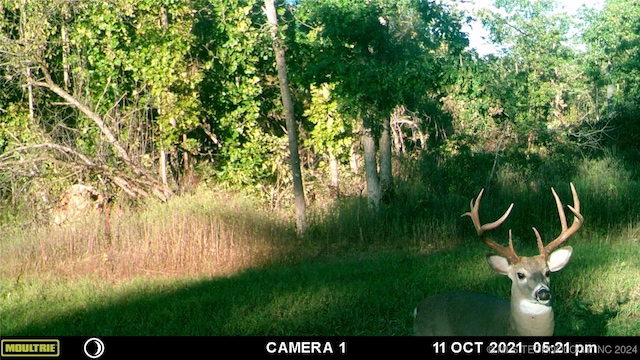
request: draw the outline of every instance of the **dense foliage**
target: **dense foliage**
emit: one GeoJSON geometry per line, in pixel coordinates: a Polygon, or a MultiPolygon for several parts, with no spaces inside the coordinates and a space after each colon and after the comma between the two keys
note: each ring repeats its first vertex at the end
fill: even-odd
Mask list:
{"type": "MultiPolygon", "coordinates": [[[[367,190],[372,191],[370,180],[392,183],[384,169],[391,168],[387,146],[393,150],[393,158],[400,161],[436,156],[460,168],[461,177],[468,176],[471,156],[491,156],[493,168],[486,182],[490,182],[502,158],[518,161],[540,161],[578,153],[596,156],[611,148],[632,165],[640,161],[637,108],[639,100],[640,6],[636,1],[607,0],[601,10],[584,10],[577,18],[558,11],[555,1],[495,0],[498,11],[485,10],[466,15],[452,2],[407,0],[387,1],[380,0],[276,1],[298,125],[303,178],[308,201],[330,194],[364,191],[365,173],[362,160],[379,158],[380,165],[366,168],[367,190]],[[479,56],[469,45],[462,28],[473,14],[491,31],[491,41],[502,49],[497,55],[479,56]]],[[[3,0],[0,6],[0,196],[4,202],[46,207],[65,186],[78,182],[94,184],[112,196],[165,198],[202,182],[245,190],[278,207],[292,197],[287,138],[272,45],[261,0],[116,0],[79,2],[67,0],[3,0]]]]}

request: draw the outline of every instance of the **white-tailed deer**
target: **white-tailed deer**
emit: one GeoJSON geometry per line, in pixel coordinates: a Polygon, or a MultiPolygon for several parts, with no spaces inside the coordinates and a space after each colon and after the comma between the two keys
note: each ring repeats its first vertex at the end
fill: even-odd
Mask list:
{"type": "Polygon", "coordinates": [[[486,256],[488,263],[496,272],[508,276],[512,282],[510,301],[484,294],[461,292],[444,293],[423,300],[415,310],[414,329],[415,335],[455,336],[502,336],[506,335],[525,336],[552,336],[554,331],[554,314],[552,309],[549,277],[550,273],[561,270],[568,262],[572,253],[572,248],[568,246],[555,250],[581,227],[584,218],[580,213],[580,202],[574,186],[570,183],[574,206],[567,206],[575,216],[572,225],[568,228],[563,206],[555,190],[551,189],[556,202],[562,229],[560,235],[546,246],[543,245],[539,232],[533,228],[537,241],[540,255],[532,257],[519,256],[514,252],[511,230],[509,230],[509,247],[502,246],[487,237],[485,233],[500,226],[510,214],[513,204],[507,210],[501,218],[492,223],[481,225],[478,212],[480,202],[484,189],[480,192],[475,201],[471,200],[471,211],[461,215],[471,217],[479,238],[499,255],[486,256]]]}

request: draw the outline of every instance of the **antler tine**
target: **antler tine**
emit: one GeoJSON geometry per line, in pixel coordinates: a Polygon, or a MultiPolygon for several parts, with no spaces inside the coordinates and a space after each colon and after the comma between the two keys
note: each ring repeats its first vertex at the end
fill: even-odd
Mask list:
{"type": "Polygon", "coordinates": [[[552,187],[551,186],[551,190],[555,200],[561,224],[562,230],[563,232],[567,230],[567,223],[565,214],[562,203],[554,188],[552,187]]]}
{"type": "Polygon", "coordinates": [[[575,188],[572,182],[570,184],[574,206],[568,205],[567,206],[574,215],[574,219],[572,225],[568,229],[567,225],[566,216],[561,202],[555,190],[552,187],[552,192],[555,199],[558,211],[562,229],[562,231],[558,237],[541,249],[541,255],[547,256],[552,251],[559,246],[575,233],[582,225],[584,219],[580,212],[580,202],[575,188]]]}
{"type": "Polygon", "coordinates": [[[484,187],[475,199],[475,204],[473,199],[470,200],[470,209],[472,210],[461,215],[461,217],[468,216],[470,217],[479,236],[481,236],[483,231],[480,222],[478,212],[479,214],[479,204],[481,199],[484,192],[484,187]]]}
{"type": "Polygon", "coordinates": [[[498,244],[495,241],[483,235],[486,231],[494,229],[498,227],[506,220],[513,208],[514,204],[512,203],[503,215],[497,220],[491,223],[481,225],[479,217],[479,206],[484,190],[482,189],[474,202],[472,198],[470,205],[471,211],[465,213],[461,216],[469,216],[471,219],[477,232],[478,236],[480,236],[483,242],[497,253],[505,257],[511,263],[515,263],[519,261],[519,258],[515,252],[513,246],[511,230],[509,230],[509,246],[505,247],[498,244]]]}
{"type": "Polygon", "coordinates": [[[536,236],[538,248],[540,252],[540,254],[544,254],[544,246],[540,235],[538,231],[535,227],[532,227],[533,230],[536,236]]]}

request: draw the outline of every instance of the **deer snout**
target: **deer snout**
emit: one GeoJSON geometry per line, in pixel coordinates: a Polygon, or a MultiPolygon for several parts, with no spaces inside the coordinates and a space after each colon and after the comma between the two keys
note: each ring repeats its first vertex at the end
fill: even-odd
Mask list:
{"type": "Polygon", "coordinates": [[[551,298],[551,294],[549,289],[545,287],[541,287],[535,292],[535,296],[538,301],[543,302],[548,302],[551,298]]]}

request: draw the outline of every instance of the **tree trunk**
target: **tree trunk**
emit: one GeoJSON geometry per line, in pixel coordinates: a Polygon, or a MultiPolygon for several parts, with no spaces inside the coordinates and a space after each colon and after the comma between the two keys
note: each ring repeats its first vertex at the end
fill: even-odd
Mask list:
{"type": "MultiPolygon", "coordinates": [[[[168,187],[168,155],[163,141],[160,149],[159,168],[159,173],[163,185],[168,187]]],[[[165,7],[163,6],[160,10],[160,26],[166,34],[168,28],[168,15],[165,7]]],[[[163,110],[162,107],[168,105],[162,101],[162,96],[158,96],[158,102],[159,112],[163,110]]],[[[169,89],[163,89],[166,90],[162,93],[167,93],[165,92],[169,89]]],[[[162,128],[160,133],[163,133],[162,128]]]]}
{"type": "Polygon", "coordinates": [[[359,166],[358,155],[357,150],[355,145],[350,146],[350,166],[351,170],[354,175],[358,175],[359,171],[359,166]]]}
{"type": "Polygon", "coordinates": [[[69,35],[67,27],[68,16],[68,12],[66,4],[62,4],[62,9],[61,29],[62,51],[63,76],[64,84],[64,90],[69,91],[71,84],[71,67],[69,62],[70,52],[70,42],[69,35]]]}
{"type": "Polygon", "coordinates": [[[303,236],[306,229],[306,208],[298,148],[297,133],[297,129],[294,114],[293,104],[289,89],[285,57],[285,52],[278,36],[278,23],[274,0],[264,0],[266,13],[267,18],[270,24],[270,31],[273,43],[283,106],[285,110],[286,126],[288,134],[288,139],[290,154],[290,162],[292,170],[296,217],[297,232],[299,236],[303,236]]]}
{"type": "MultiPolygon", "coordinates": [[[[27,21],[27,17],[25,8],[26,6],[26,2],[23,2],[20,8],[20,15],[21,13],[20,21],[20,25],[19,30],[21,39],[26,40],[24,25],[27,21]]],[[[28,82],[28,88],[29,115],[31,122],[35,118],[34,105],[33,85],[28,82]]],[[[32,75],[31,67],[30,69],[29,65],[26,69],[26,75],[29,80],[32,75]]]]}
{"type": "MultiPolygon", "coordinates": [[[[28,85],[29,113],[29,119],[33,122],[35,118],[34,101],[33,86],[30,82],[28,85]]],[[[27,68],[26,70],[26,74],[27,78],[31,78],[32,72],[31,73],[31,68],[27,68]]]]}
{"type": "Polygon", "coordinates": [[[159,173],[162,183],[164,186],[168,186],[168,181],[167,160],[167,156],[166,151],[162,148],[161,147],[159,158],[159,170],[158,168],[159,173]]]}
{"type": "Polygon", "coordinates": [[[337,157],[334,155],[333,151],[329,151],[329,165],[330,185],[336,190],[338,190],[339,184],[339,169],[337,157]]]}
{"type": "Polygon", "coordinates": [[[379,141],[380,163],[380,178],[381,196],[386,199],[391,195],[393,186],[392,165],[391,137],[390,118],[388,117],[383,120],[383,130],[379,141]]]}
{"type": "Polygon", "coordinates": [[[368,203],[369,207],[373,209],[377,209],[381,198],[381,190],[377,168],[376,149],[376,141],[371,118],[366,115],[363,124],[364,124],[363,141],[365,170],[367,191],[368,203]]]}
{"type": "Polygon", "coordinates": [[[191,175],[191,169],[189,157],[189,152],[187,151],[188,147],[187,140],[187,135],[183,133],[182,140],[182,148],[183,146],[182,156],[183,170],[184,174],[188,174],[191,175]]]}

